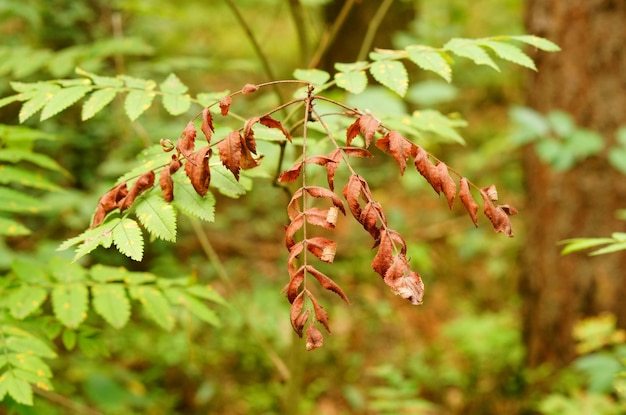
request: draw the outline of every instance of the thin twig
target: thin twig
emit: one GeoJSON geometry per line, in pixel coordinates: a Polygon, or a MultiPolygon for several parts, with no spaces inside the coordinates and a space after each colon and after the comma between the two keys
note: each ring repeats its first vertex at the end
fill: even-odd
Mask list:
{"type": "Polygon", "coordinates": [[[305,27],[303,15],[303,9],[301,4],[299,0],[288,0],[292,17],[294,24],[297,33],[300,53],[300,64],[304,65],[308,57],[309,51],[309,46],[308,35],[305,27]]]}
{"type": "Polygon", "coordinates": [[[75,414],[94,415],[105,415],[101,412],[86,406],[81,405],[64,396],[54,392],[45,390],[39,387],[33,385],[33,391],[38,395],[49,401],[54,403],[70,410],[75,414]]]}
{"type": "Polygon", "coordinates": [[[318,66],[323,56],[325,55],[340,29],[344,24],[347,17],[355,2],[355,0],[347,0],[340,11],[329,31],[324,34],[315,53],[308,66],[310,68],[314,68],[318,66]]]}
{"type": "Polygon", "coordinates": [[[357,61],[361,61],[366,59],[368,53],[371,49],[374,38],[383,19],[390,7],[394,0],[383,0],[380,5],[376,12],[369,22],[367,30],[360,48],[359,53],[357,57],[357,61]]]}

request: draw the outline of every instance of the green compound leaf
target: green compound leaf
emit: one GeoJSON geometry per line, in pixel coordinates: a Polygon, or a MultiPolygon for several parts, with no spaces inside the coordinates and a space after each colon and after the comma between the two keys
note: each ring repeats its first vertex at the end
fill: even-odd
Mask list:
{"type": "Polygon", "coordinates": [[[121,328],[126,325],[130,317],[131,312],[130,308],[130,304],[124,288],[121,284],[99,284],[92,287],[91,291],[93,298],[93,306],[96,312],[101,316],[112,326],[117,329],[121,328]]]}
{"type": "Polygon", "coordinates": [[[0,217],[0,236],[20,236],[27,235],[31,234],[31,231],[20,223],[8,218],[0,217]]]}
{"type": "Polygon", "coordinates": [[[57,249],[59,251],[67,249],[70,247],[78,244],[73,261],[77,260],[83,256],[88,254],[99,246],[103,246],[105,248],[109,248],[113,242],[113,229],[118,226],[121,221],[119,217],[106,221],[98,227],[84,231],[84,232],[77,236],[64,241],[57,249]]]}
{"type": "Polygon", "coordinates": [[[370,72],[375,80],[395,92],[403,98],[408,88],[408,74],[404,65],[399,61],[388,61],[383,60],[374,62],[370,68],[370,72]]]}
{"type": "Polygon", "coordinates": [[[69,328],[76,328],[83,322],[87,315],[88,290],[84,284],[80,283],[71,283],[57,286],[52,291],[52,302],[54,314],[59,321],[69,328]]]}
{"type": "Polygon", "coordinates": [[[69,107],[82,98],[90,91],[93,89],[93,86],[75,86],[62,89],[53,95],[47,102],[43,108],[40,118],[41,122],[53,116],[69,107]]]}
{"type": "Polygon", "coordinates": [[[478,45],[479,40],[457,38],[453,38],[444,45],[444,49],[462,57],[468,58],[478,65],[486,65],[491,67],[497,71],[501,71],[485,50],[478,45]]]}
{"type": "Polygon", "coordinates": [[[451,82],[452,76],[452,71],[450,66],[442,54],[432,48],[425,46],[413,45],[406,48],[407,53],[410,60],[422,69],[434,72],[440,76],[448,82],[451,82]]]}
{"type": "Polygon", "coordinates": [[[133,91],[129,92],[125,99],[124,106],[127,115],[131,121],[135,121],[140,115],[150,108],[155,97],[156,93],[152,91],[138,90],[133,91]]]}
{"type": "Polygon", "coordinates": [[[170,331],[174,326],[174,317],[172,316],[170,303],[167,300],[163,295],[161,291],[153,286],[143,286],[132,286],[128,288],[130,296],[141,303],[148,316],[156,323],[164,329],[170,331]]]}
{"type": "Polygon", "coordinates": [[[121,253],[136,261],[142,261],[144,242],[142,233],[136,221],[128,218],[123,218],[117,226],[113,228],[113,242],[121,253]]]}
{"type": "Polygon", "coordinates": [[[214,326],[219,327],[220,323],[219,319],[216,313],[212,310],[204,303],[186,292],[178,288],[170,287],[163,291],[169,301],[173,304],[181,305],[197,317],[203,321],[214,326]]]}
{"type": "Polygon", "coordinates": [[[149,233],[161,239],[172,242],[176,242],[176,212],[172,205],[166,202],[158,192],[150,192],[146,197],[142,198],[136,202],[135,212],[140,222],[149,233]]]}
{"type": "Polygon", "coordinates": [[[35,173],[31,171],[18,167],[4,165],[0,165],[0,184],[6,184],[15,183],[23,186],[50,191],[55,191],[60,189],[58,186],[45,178],[39,173],[35,173]]]}
{"type": "Polygon", "coordinates": [[[8,393],[17,403],[30,406],[33,406],[33,392],[31,387],[28,382],[16,376],[15,371],[5,371],[0,377],[0,394],[8,393]]]}
{"type": "Polygon", "coordinates": [[[210,191],[203,197],[198,194],[193,188],[187,176],[179,171],[171,176],[174,182],[174,198],[173,202],[176,208],[189,215],[194,216],[209,222],[215,221],[215,206],[216,200],[210,191]]]}
{"type": "Polygon", "coordinates": [[[6,301],[12,316],[21,320],[28,316],[40,307],[47,297],[47,290],[40,287],[25,285],[23,285],[9,295],[6,301]]]}
{"type": "Polygon", "coordinates": [[[517,64],[531,69],[537,71],[536,67],[532,59],[524,53],[521,49],[514,45],[492,40],[482,40],[479,44],[490,48],[499,57],[503,59],[517,64]]]}
{"type": "Polygon", "coordinates": [[[38,83],[29,85],[34,85],[34,89],[24,92],[24,96],[27,100],[22,106],[19,113],[19,122],[24,123],[29,118],[44,107],[61,88],[59,85],[43,83],[38,83]]]}
{"type": "Polygon", "coordinates": [[[5,187],[0,187],[0,211],[28,214],[39,214],[45,209],[45,205],[42,205],[40,200],[18,191],[5,187]]]}
{"type": "Polygon", "coordinates": [[[115,98],[119,90],[108,88],[96,91],[90,95],[88,99],[83,105],[82,109],[81,118],[84,121],[89,119],[99,112],[115,98]]]}

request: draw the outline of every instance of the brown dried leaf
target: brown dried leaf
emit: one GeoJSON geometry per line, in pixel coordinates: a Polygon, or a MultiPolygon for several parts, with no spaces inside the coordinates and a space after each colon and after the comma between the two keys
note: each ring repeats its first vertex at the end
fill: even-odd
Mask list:
{"type": "Polygon", "coordinates": [[[424,291],[424,285],[419,274],[411,270],[406,257],[402,254],[395,256],[384,277],[384,281],[395,294],[409,301],[414,305],[422,304],[424,291]]]}
{"type": "Polygon", "coordinates": [[[253,156],[249,146],[253,147],[256,152],[256,143],[253,135],[249,137],[249,140],[244,138],[240,136],[241,150],[241,160],[240,167],[245,170],[249,169],[254,168],[260,165],[260,162],[253,156]]]}
{"type": "Polygon", "coordinates": [[[303,327],[299,327],[295,324],[298,317],[302,312],[303,307],[304,303],[304,290],[293,300],[290,310],[290,320],[292,324],[293,330],[301,336],[303,327]]]}
{"type": "Polygon", "coordinates": [[[254,135],[254,131],[252,130],[252,126],[259,121],[260,117],[253,117],[248,119],[244,125],[243,130],[244,145],[254,154],[256,154],[256,141],[254,135]]]}
{"type": "Polygon", "coordinates": [[[173,182],[169,168],[165,168],[161,170],[159,177],[159,184],[162,191],[163,197],[166,202],[171,202],[174,197],[173,186],[173,182]]]}
{"type": "Polygon", "coordinates": [[[518,213],[517,209],[507,204],[503,205],[499,205],[500,208],[505,211],[506,214],[510,216],[518,214],[518,213]]]}
{"type": "Polygon", "coordinates": [[[268,115],[264,116],[260,118],[260,123],[265,126],[269,128],[274,128],[280,130],[288,141],[292,143],[292,139],[290,134],[288,130],[283,126],[281,122],[275,119],[268,115]]]}
{"type": "Polygon", "coordinates": [[[300,314],[296,319],[295,321],[295,325],[296,329],[295,330],[299,337],[301,338],[303,334],[303,329],[307,322],[308,322],[308,318],[310,314],[310,309],[306,309],[304,313],[300,314]]]}
{"type": "Polygon", "coordinates": [[[359,118],[359,122],[361,134],[365,137],[365,148],[369,147],[377,130],[380,125],[380,121],[370,115],[366,114],[359,118]]]}
{"type": "Polygon", "coordinates": [[[304,214],[301,214],[292,219],[290,223],[286,228],[285,233],[285,242],[287,249],[291,249],[291,247],[295,244],[294,237],[295,233],[304,225],[304,214]]]}
{"type": "Polygon", "coordinates": [[[361,208],[359,199],[361,194],[362,188],[362,182],[359,176],[354,174],[350,176],[350,177],[348,182],[343,190],[343,195],[347,202],[350,210],[355,219],[359,220],[361,216],[361,208]]]}
{"type": "Polygon", "coordinates": [[[360,118],[358,118],[347,128],[346,133],[346,142],[348,146],[350,146],[353,139],[359,134],[361,129],[360,122],[360,118]]]}
{"type": "Polygon", "coordinates": [[[337,212],[337,208],[334,206],[329,209],[321,209],[314,207],[309,208],[303,212],[307,222],[313,225],[319,226],[328,229],[334,229],[337,216],[337,214],[335,213],[334,218],[334,222],[329,222],[329,218],[331,211],[330,209],[334,209],[335,212],[337,212]]]}
{"type": "Polygon", "coordinates": [[[491,201],[497,201],[498,199],[498,194],[495,184],[494,186],[493,184],[489,186],[481,189],[481,194],[484,194],[491,201]]]}
{"type": "Polygon", "coordinates": [[[369,158],[373,158],[373,154],[367,150],[363,148],[357,147],[341,147],[340,149],[348,156],[352,157],[369,158]]]}
{"type": "Polygon", "coordinates": [[[127,184],[124,182],[119,184],[107,192],[99,199],[97,208],[92,221],[91,228],[99,226],[104,220],[107,213],[118,207],[118,203],[128,194],[127,184]]]}
{"type": "Polygon", "coordinates": [[[241,168],[242,148],[241,141],[241,137],[238,131],[232,131],[226,138],[218,143],[217,146],[219,152],[219,156],[222,163],[228,170],[230,170],[237,180],[239,180],[239,172],[241,168]]]}
{"type": "Polygon", "coordinates": [[[478,218],[477,220],[478,205],[475,201],[472,196],[469,187],[469,182],[465,177],[461,177],[459,184],[459,197],[464,206],[471,218],[475,226],[478,227],[478,218]]]}
{"type": "Polygon", "coordinates": [[[343,203],[339,197],[333,192],[328,189],[322,187],[316,186],[307,186],[304,188],[313,198],[330,198],[333,204],[345,214],[345,208],[343,203]]]}
{"type": "Polygon", "coordinates": [[[323,336],[319,330],[315,328],[313,324],[310,324],[306,331],[306,351],[310,351],[323,346],[323,336]]]}
{"type": "Polygon", "coordinates": [[[302,195],[303,189],[299,188],[293,195],[287,207],[287,209],[288,215],[290,220],[293,220],[297,215],[301,213],[299,204],[299,200],[302,195]]]}
{"type": "Polygon", "coordinates": [[[491,222],[496,233],[504,233],[510,237],[514,237],[509,217],[505,211],[501,206],[494,206],[487,192],[485,189],[481,189],[481,194],[484,204],[484,212],[485,214],[491,222]]]}
{"type": "Polygon", "coordinates": [[[312,253],[319,259],[324,262],[329,263],[333,263],[336,252],[336,242],[327,238],[323,237],[313,237],[305,240],[306,248],[312,253]]]}
{"type": "Polygon", "coordinates": [[[413,152],[413,147],[416,146],[402,136],[399,132],[392,130],[381,139],[376,142],[376,146],[386,153],[392,156],[396,161],[400,167],[401,176],[403,175],[406,169],[407,161],[413,152]]]}
{"type": "Polygon", "coordinates": [[[193,122],[190,121],[185,128],[182,133],[182,137],[177,141],[176,147],[179,153],[183,154],[184,158],[189,158],[189,156],[194,150],[195,143],[195,139],[197,132],[193,122]]]}
{"type": "Polygon", "coordinates": [[[244,94],[248,94],[256,92],[259,88],[257,85],[251,84],[245,84],[241,91],[243,95],[244,94]]]}
{"type": "Polygon", "coordinates": [[[317,156],[313,156],[306,158],[304,162],[307,164],[314,164],[322,166],[325,166],[329,163],[335,163],[336,161],[329,157],[328,157],[321,155],[315,155],[317,156]]]}
{"type": "Polygon", "coordinates": [[[286,287],[286,295],[290,303],[293,303],[296,298],[298,294],[298,291],[304,280],[305,270],[304,266],[302,266],[291,276],[290,281],[286,287]]]}
{"type": "Polygon", "coordinates": [[[306,265],[306,271],[310,274],[317,279],[321,286],[326,290],[332,291],[341,297],[345,302],[349,304],[349,300],[341,288],[330,278],[321,272],[310,265],[306,265]]]}
{"type": "Polygon", "coordinates": [[[379,219],[379,215],[384,216],[381,215],[382,211],[380,204],[374,201],[367,203],[364,207],[358,220],[361,223],[365,230],[367,230],[375,241],[379,238],[380,230],[377,224],[379,219]]]}
{"type": "Polygon", "coordinates": [[[200,149],[189,157],[187,162],[185,164],[185,172],[195,190],[199,195],[204,197],[208,191],[210,180],[210,171],[208,161],[212,151],[210,146],[205,146],[200,149]]]}
{"type": "Polygon", "coordinates": [[[393,244],[388,232],[380,232],[380,236],[377,253],[374,258],[372,263],[372,267],[376,273],[377,272],[383,279],[392,262],[393,256],[393,244]]]}
{"type": "Polygon", "coordinates": [[[427,181],[433,188],[439,195],[442,189],[440,177],[434,165],[429,161],[428,156],[425,150],[418,146],[415,146],[414,151],[414,163],[418,171],[427,181]]]}
{"type": "Polygon", "coordinates": [[[441,188],[443,193],[446,197],[448,204],[449,208],[452,210],[456,193],[456,184],[450,176],[447,165],[443,162],[439,162],[435,167],[439,174],[441,182],[441,188]]]}
{"type": "Polygon", "coordinates": [[[287,265],[290,278],[293,278],[296,272],[296,259],[304,249],[304,242],[300,241],[292,246],[289,250],[289,255],[287,261],[287,265]]]}
{"type": "Polygon", "coordinates": [[[301,173],[303,163],[300,161],[295,164],[289,169],[284,171],[280,174],[277,181],[283,183],[288,182],[293,182],[297,180],[301,173]]]}
{"type": "Polygon", "coordinates": [[[228,114],[230,106],[232,103],[232,97],[228,95],[224,97],[219,101],[219,105],[221,113],[222,116],[226,116],[228,114]]]}
{"type": "Polygon", "coordinates": [[[314,312],[316,319],[319,322],[324,326],[328,333],[332,333],[329,327],[328,320],[329,315],[328,314],[313,295],[313,294],[307,291],[307,295],[313,304],[314,312]]]}
{"type": "Polygon", "coordinates": [[[180,160],[176,155],[172,155],[172,160],[169,165],[169,170],[170,174],[173,174],[179,170],[182,164],[180,160]]]}
{"type": "Polygon", "coordinates": [[[133,203],[137,196],[149,189],[154,185],[155,177],[154,171],[148,171],[140,176],[135,182],[132,187],[128,193],[123,199],[119,201],[118,205],[121,212],[129,208],[133,203]]]}
{"type": "Polygon", "coordinates": [[[215,132],[212,120],[212,115],[208,107],[205,107],[202,112],[202,118],[201,129],[205,136],[208,144],[210,143],[214,130],[215,132]]]}

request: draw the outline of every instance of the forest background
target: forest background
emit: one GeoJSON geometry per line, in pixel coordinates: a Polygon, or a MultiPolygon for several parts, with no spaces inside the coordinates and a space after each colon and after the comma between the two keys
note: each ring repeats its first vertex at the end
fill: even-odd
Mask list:
{"type": "MultiPolygon", "coordinates": [[[[118,330],[91,310],[84,323],[71,329],[50,318],[53,305],[44,301],[31,317],[48,339],[41,353],[51,370],[33,396],[5,386],[1,413],[168,414],[311,414],[525,414],[621,414],[626,410],[624,371],[626,313],[623,245],[626,157],[626,58],[624,54],[626,7],[620,0],[574,1],[552,8],[547,1],[295,1],[264,0],[216,1],[14,1],[0,1],[0,96],[13,95],[12,83],[76,77],[75,67],[104,76],[127,75],[162,82],[172,72],[195,94],[240,90],[243,85],[293,78],[294,69],[314,67],[335,73],[336,64],[363,60],[374,47],[390,49],[416,44],[440,47],[451,39],[532,34],[554,41],[563,51],[549,54],[529,47],[524,50],[537,62],[538,72],[499,61],[500,71],[459,59],[455,62],[453,83],[413,66],[405,98],[373,82],[359,95],[331,89],[332,97],[380,116],[430,109],[462,117],[468,124],[459,131],[467,145],[426,138],[420,144],[477,183],[497,185],[500,197],[520,212],[512,218],[515,238],[494,233],[485,218],[478,229],[457,207],[452,212],[415,170],[399,177],[395,163],[361,163],[373,192],[407,243],[411,261],[427,285],[423,306],[415,307],[386,290],[370,267],[372,252],[362,241],[362,229],[346,224],[335,229],[339,249],[332,272],[350,298],[350,304],[324,300],[333,331],[320,349],[309,352],[290,328],[288,303],[280,292],[289,279],[285,267],[284,230],[288,197],[261,174],[250,180],[246,193],[234,198],[216,194],[215,220],[206,224],[180,217],[176,242],[151,241],[139,264],[112,249],[98,248],[80,263],[85,266],[104,265],[196,282],[217,293],[199,315],[180,308],[171,327],[144,318],[134,303],[131,320],[118,330]],[[607,245],[617,252],[591,257],[584,253],[561,254],[560,240],[603,236],[603,240],[579,240],[578,248],[607,245]]],[[[19,127],[19,102],[1,108],[0,155],[16,146],[57,161],[54,168],[35,157],[23,163],[46,177],[38,189],[12,182],[6,171],[16,161],[2,157],[0,185],[26,190],[40,201],[35,215],[4,207],[2,217],[17,221],[33,232],[15,236],[6,231],[0,245],[0,270],[2,274],[3,352],[7,357],[16,346],[7,340],[17,313],[13,305],[16,275],[71,260],[74,252],[56,250],[61,243],[86,229],[102,195],[136,164],[135,155],[164,139],[175,139],[188,121],[185,115],[173,116],[156,106],[130,122],[120,98],[84,123],[77,105],[42,123],[34,116],[19,127]]],[[[254,94],[245,101],[252,112],[276,104],[271,94],[254,94]]],[[[4,384],[13,364],[8,357],[3,362],[4,384]]]]}

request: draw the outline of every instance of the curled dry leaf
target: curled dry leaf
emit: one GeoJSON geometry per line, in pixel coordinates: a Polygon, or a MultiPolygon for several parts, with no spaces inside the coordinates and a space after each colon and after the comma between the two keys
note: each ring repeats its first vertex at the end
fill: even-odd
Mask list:
{"type": "Polygon", "coordinates": [[[121,212],[129,208],[134,202],[137,196],[149,189],[154,185],[155,177],[154,171],[148,171],[140,176],[135,182],[131,188],[128,193],[123,199],[119,201],[118,205],[121,212]]]}
{"type": "Polygon", "coordinates": [[[290,223],[285,230],[285,244],[288,249],[292,249],[291,248],[295,243],[294,236],[297,231],[304,225],[304,214],[300,212],[300,214],[293,218],[290,223]]]}
{"type": "Polygon", "coordinates": [[[334,191],[334,177],[339,164],[342,159],[344,154],[351,157],[372,158],[373,156],[368,150],[358,147],[340,147],[335,149],[329,153],[328,158],[333,161],[326,164],[327,178],[330,190],[334,191]]]}
{"type": "Polygon", "coordinates": [[[332,291],[338,295],[347,303],[350,303],[347,297],[341,288],[330,278],[310,265],[306,265],[306,271],[316,278],[322,287],[326,290],[332,291]]]}
{"type": "Polygon", "coordinates": [[[248,94],[256,92],[259,88],[257,85],[251,84],[245,84],[243,88],[241,90],[242,94],[248,94]]]}
{"type": "Polygon", "coordinates": [[[99,199],[96,211],[92,220],[91,228],[99,226],[104,220],[107,213],[117,208],[120,201],[125,198],[128,193],[127,184],[124,182],[119,184],[107,192],[99,199]]]}
{"type": "Polygon", "coordinates": [[[252,127],[255,123],[259,121],[259,117],[255,117],[248,119],[244,125],[242,132],[244,133],[242,135],[244,140],[242,144],[249,149],[248,150],[254,154],[256,154],[256,141],[252,127]]]}
{"type": "Polygon", "coordinates": [[[323,336],[319,330],[312,324],[309,325],[306,331],[306,351],[310,351],[323,346],[323,336]]]}
{"type": "Polygon", "coordinates": [[[185,128],[182,133],[182,137],[178,141],[176,147],[179,153],[181,153],[185,158],[189,158],[190,154],[194,151],[195,139],[197,132],[193,122],[190,121],[185,128]]]}
{"type": "Polygon", "coordinates": [[[290,319],[293,328],[299,335],[301,338],[303,327],[298,327],[296,324],[297,319],[302,312],[304,304],[304,290],[293,300],[290,310],[290,319]]]}
{"type": "Polygon", "coordinates": [[[384,277],[384,281],[394,293],[416,305],[422,304],[424,291],[424,285],[419,274],[410,269],[407,258],[402,253],[394,257],[391,264],[384,277]]]}
{"type": "Polygon", "coordinates": [[[494,186],[493,184],[489,186],[481,189],[481,194],[483,194],[491,201],[497,201],[498,199],[498,194],[495,184],[494,186]]]}
{"type": "Polygon", "coordinates": [[[323,209],[312,207],[304,211],[303,214],[307,222],[313,225],[319,226],[328,229],[334,229],[337,218],[337,213],[338,209],[334,206],[329,209],[323,209]],[[335,212],[334,215],[331,215],[331,209],[335,212]]]}
{"type": "Polygon", "coordinates": [[[277,129],[282,132],[282,133],[289,142],[293,142],[290,134],[288,130],[283,126],[281,122],[275,119],[268,115],[264,115],[266,116],[261,117],[259,121],[262,125],[264,125],[269,128],[273,128],[277,129]]]}
{"type": "Polygon", "coordinates": [[[304,241],[307,249],[312,253],[319,259],[324,262],[329,263],[333,263],[336,252],[336,242],[327,238],[323,237],[313,237],[307,239],[304,241]]]}
{"type": "Polygon", "coordinates": [[[289,254],[287,262],[288,270],[290,278],[293,278],[296,272],[296,259],[304,249],[304,244],[302,240],[292,246],[289,250],[289,254]]]}
{"type": "Polygon", "coordinates": [[[205,107],[202,112],[202,118],[201,129],[205,136],[208,144],[210,143],[214,130],[215,132],[212,120],[212,115],[208,107],[205,107]]]}
{"type": "Polygon", "coordinates": [[[161,170],[159,177],[159,183],[162,193],[163,197],[166,202],[170,202],[174,199],[173,186],[173,182],[169,168],[165,168],[161,170]]]}
{"type": "Polygon", "coordinates": [[[452,210],[456,193],[456,184],[450,176],[447,165],[443,162],[439,162],[435,167],[438,173],[441,185],[441,189],[447,200],[449,208],[452,210]]]}
{"type": "Polygon", "coordinates": [[[484,204],[484,213],[491,222],[496,233],[504,233],[510,237],[514,236],[509,216],[501,206],[495,206],[490,199],[490,196],[481,188],[481,194],[484,204]]]}
{"type": "Polygon", "coordinates": [[[234,175],[237,180],[239,180],[239,172],[241,168],[242,156],[242,142],[241,137],[238,131],[232,131],[226,138],[217,144],[220,159],[223,165],[234,175]]]}
{"type": "Polygon", "coordinates": [[[402,136],[399,132],[392,130],[382,138],[376,142],[376,146],[383,151],[393,157],[398,164],[400,168],[401,175],[403,175],[406,169],[407,161],[414,151],[412,148],[416,146],[402,136]]]}
{"type": "Polygon", "coordinates": [[[211,146],[206,146],[191,155],[185,165],[185,172],[195,190],[199,195],[204,197],[208,191],[210,180],[210,171],[208,163],[208,160],[211,154],[211,146]]]}
{"type": "Polygon", "coordinates": [[[503,205],[499,205],[499,209],[500,208],[505,211],[506,214],[510,216],[515,215],[518,213],[517,209],[507,204],[503,205]]]}
{"type": "Polygon", "coordinates": [[[377,225],[379,218],[384,218],[380,204],[374,201],[372,201],[367,203],[362,210],[361,214],[358,220],[361,223],[365,230],[367,230],[375,241],[379,238],[380,229],[377,225]]]}
{"type": "Polygon", "coordinates": [[[328,314],[313,295],[313,294],[307,291],[307,295],[311,301],[313,305],[315,317],[317,321],[321,323],[324,326],[328,333],[332,333],[331,332],[328,322],[329,315],[328,314]]]}
{"type": "Polygon", "coordinates": [[[172,141],[173,140],[167,139],[160,139],[159,143],[161,147],[164,152],[168,152],[173,151],[176,147],[172,141]]]}
{"type": "Polygon", "coordinates": [[[284,171],[280,174],[278,178],[278,182],[283,183],[289,182],[293,182],[297,180],[301,173],[303,165],[301,161],[296,163],[289,169],[284,171]]]}
{"type": "Polygon", "coordinates": [[[304,280],[305,272],[305,267],[301,266],[291,277],[289,282],[285,288],[286,290],[286,296],[290,303],[293,303],[296,298],[298,294],[298,291],[304,280]]]}
{"type": "Polygon", "coordinates": [[[442,190],[441,179],[440,181],[439,173],[433,164],[429,161],[428,156],[425,150],[418,146],[415,146],[414,151],[414,163],[418,171],[427,181],[433,188],[438,195],[442,190]]]}
{"type": "Polygon", "coordinates": [[[332,202],[341,212],[345,214],[345,208],[343,203],[339,197],[333,192],[328,189],[322,187],[316,186],[307,186],[303,189],[314,198],[329,198],[332,202]]]}
{"type": "Polygon", "coordinates": [[[359,199],[363,188],[363,184],[361,178],[357,175],[352,174],[350,177],[346,185],[343,190],[343,195],[347,202],[350,210],[355,219],[359,220],[362,212],[359,199]]]}
{"type": "Polygon", "coordinates": [[[228,114],[230,106],[232,103],[232,97],[228,95],[224,97],[219,101],[220,112],[221,111],[221,116],[225,116],[228,114]]]}
{"type": "Polygon", "coordinates": [[[475,201],[472,196],[469,187],[469,182],[465,177],[461,177],[459,184],[459,197],[464,206],[473,222],[476,227],[478,226],[477,211],[478,213],[478,205],[475,201]]]}
{"type": "Polygon", "coordinates": [[[368,114],[364,114],[357,118],[354,123],[349,126],[347,130],[347,138],[346,142],[349,147],[353,139],[360,133],[364,137],[365,141],[365,148],[369,147],[377,130],[380,125],[380,121],[368,114]]]}
{"type": "Polygon", "coordinates": [[[388,232],[381,232],[380,235],[378,247],[378,250],[371,264],[374,271],[384,278],[392,262],[393,256],[393,244],[392,240],[389,236],[388,232]]]}
{"type": "Polygon", "coordinates": [[[298,316],[293,324],[294,324],[296,333],[297,333],[300,338],[302,338],[303,333],[303,329],[306,324],[308,321],[309,316],[310,312],[310,309],[306,309],[305,311],[298,316]]]}

